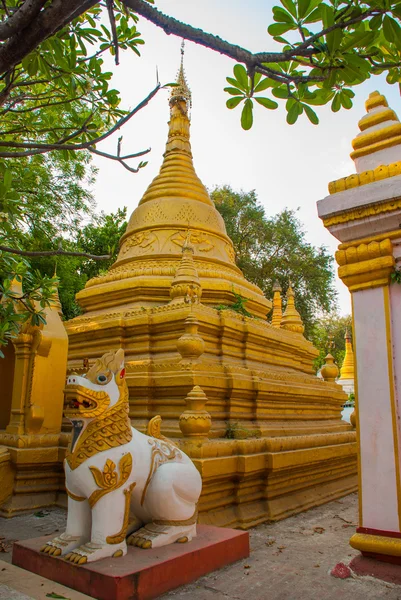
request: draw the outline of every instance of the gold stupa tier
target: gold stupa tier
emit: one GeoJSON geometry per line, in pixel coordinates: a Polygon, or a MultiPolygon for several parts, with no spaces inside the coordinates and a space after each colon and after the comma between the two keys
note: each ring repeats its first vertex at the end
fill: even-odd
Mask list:
{"type": "Polygon", "coordinates": [[[170,300],[170,285],[180,261],[183,245],[186,240],[192,245],[203,292],[202,302],[213,305],[230,304],[234,301],[234,292],[248,299],[247,310],[256,316],[264,318],[272,306],[258,287],[247,281],[235,263],[235,254],[232,242],[226,233],[224,221],[214,205],[205,187],[196,174],[193,164],[190,142],[188,109],[189,93],[181,64],[176,86],[170,96],[170,119],[167,145],[159,175],[151,183],[130,219],[127,229],[121,240],[118,258],[107,275],[90,280],[83,291],[77,295],[77,300],[85,311],[101,311],[116,306],[154,306],[170,300]]]}

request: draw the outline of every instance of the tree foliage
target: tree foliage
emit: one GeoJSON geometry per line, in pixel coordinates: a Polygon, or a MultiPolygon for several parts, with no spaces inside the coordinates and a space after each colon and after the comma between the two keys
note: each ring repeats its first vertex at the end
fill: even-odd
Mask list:
{"type": "Polygon", "coordinates": [[[304,231],[295,211],[285,209],[272,217],[267,217],[263,207],[259,202],[254,191],[248,192],[235,192],[228,186],[213,189],[211,196],[226,225],[228,235],[233,241],[237,264],[247,278],[259,286],[269,299],[273,296],[273,285],[276,280],[280,283],[284,296],[291,280],[296,296],[296,306],[302,317],[306,330],[306,335],[310,336],[318,313],[332,311],[336,305],[336,292],[334,288],[333,259],[323,246],[316,248],[307,242],[304,231]]]}
{"type": "MultiPolygon", "coordinates": [[[[38,257],[30,261],[32,268],[49,277],[53,274],[56,267],[58,277],[60,281],[59,288],[59,295],[65,320],[70,319],[80,314],[81,310],[75,299],[76,293],[83,289],[87,281],[93,277],[105,273],[117,257],[119,246],[119,241],[127,226],[126,215],[126,208],[118,209],[116,213],[109,214],[101,213],[92,215],[90,221],[85,225],[74,231],[72,235],[64,242],[64,248],[73,251],[84,252],[95,255],[110,255],[109,259],[101,261],[95,261],[88,259],[68,256],[50,257],[38,257]]],[[[51,241],[43,239],[40,243],[36,238],[34,243],[39,243],[42,248],[46,248],[46,243],[51,248],[51,241]]],[[[30,240],[26,240],[28,246],[30,240]]]]}
{"type": "Polygon", "coordinates": [[[351,315],[341,316],[335,313],[323,316],[317,319],[312,329],[310,339],[319,351],[319,356],[314,363],[318,371],[325,362],[325,357],[329,352],[334,356],[337,366],[341,369],[345,354],[345,339],[344,339],[346,328],[352,335],[352,319],[351,315]]]}
{"type": "Polygon", "coordinates": [[[232,96],[227,102],[229,109],[241,105],[241,123],[246,130],[252,126],[254,103],[268,109],[276,109],[277,101],[285,101],[288,123],[293,124],[302,113],[315,125],[319,119],[312,107],[329,103],[334,112],[352,107],[353,88],[373,75],[386,73],[389,84],[400,82],[401,20],[401,0],[283,0],[272,8],[272,23],[267,23],[266,43],[269,47],[272,38],[280,47],[279,52],[265,51],[256,53],[160,12],[154,4],[145,0],[118,0],[104,4],[92,0],[49,0],[4,0],[0,8],[0,75],[3,83],[0,96],[7,110],[22,95],[28,111],[33,111],[33,104],[45,109],[42,117],[31,116],[33,120],[27,130],[20,108],[16,117],[16,132],[8,133],[12,137],[0,140],[4,148],[46,151],[44,144],[85,143],[95,152],[93,132],[98,133],[120,116],[118,92],[109,88],[110,73],[104,71],[102,55],[107,51],[115,55],[117,64],[120,49],[130,49],[139,54],[139,47],[144,41],[137,30],[138,17],[143,17],[170,34],[174,34],[230,57],[236,63],[226,91],[232,96]],[[55,122],[53,118],[55,106],[65,115],[65,123],[55,122]],[[73,108],[78,105],[87,109],[84,118],[77,118],[73,108]]]}

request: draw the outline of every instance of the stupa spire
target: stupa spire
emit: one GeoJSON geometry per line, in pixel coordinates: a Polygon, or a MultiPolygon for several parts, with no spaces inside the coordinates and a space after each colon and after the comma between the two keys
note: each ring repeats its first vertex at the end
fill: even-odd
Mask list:
{"type": "Polygon", "coordinates": [[[163,197],[181,197],[190,198],[213,206],[213,204],[205,187],[197,176],[193,165],[190,141],[190,128],[189,109],[191,105],[191,93],[185,75],[183,63],[184,49],[182,44],[181,49],[181,61],[176,80],[176,85],[172,88],[169,99],[170,111],[170,116],[168,136],[164,158],[159,174],[150,185],[138,205],[163,197]]]}
{"type": "Polygon", "coordinates": [[[354,379],[354,358],[353,349],[351,341],[351,336],[347,328],[345,334],[345,355],[343,363],[340,374],[340,380],[354,379]]]}
{"type": "Polygon", "coordinates": [[[295,306],[295,294],[293,290],[291,282],[289,282],[286,296],[287,298],[287,302],[286,309],[282,317],[281,323],[281,327],[295,333],[303,334],[304,330],[304,326],[300,315],[295,306]]]}
{"type": "Polygon", "coordinates": [[[186,79],[184,68],[184,60],[185,44],[185,40],[182,40],[181,47],[181,60],[179,69],[177,75],[176,81],[176,85],[172,89],[170,95],[170,105],[177,101],[182,100],[186,101],[187,109],[192,107],[192,97],[191,92],[186,79]]]}

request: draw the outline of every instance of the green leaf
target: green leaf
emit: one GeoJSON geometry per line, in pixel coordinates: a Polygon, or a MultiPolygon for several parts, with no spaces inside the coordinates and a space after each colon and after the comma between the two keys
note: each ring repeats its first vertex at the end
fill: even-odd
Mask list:
{"type": "Polygon", "coordinates": [[[337,112],[340,110],[341,106],[341,100],[340,95],[338,92],[334,97],[331,105],[331,109],[333,112],[337,112]]]}
{"type": "Polygon", "coordinates": [[[254,100],[266,108],[271,109],[275,109],[278,107],[278,103],[268,98],[264,97],[254,97],[254,100]]]}
{"type": "Polygon", "coordinates": [[[344,35],[342,30],[340,29],[336,29],[328,34],[327,33],[325,37],[328,49],[331,54],[333,53],[339,48],[344,35]]]}
{"type": "Polygon", "coordinates": [[[236,64],[233,69],[234,74],[237,82],[237,86],[239,83],[239,87],[245,91],[249,91],[249,80],[246,69],[245,69],[243,65],[239,64],[236,64]]]}
{"type": "Polygon", "coordinates": [[[258,93],[265,90],[270,87],[271,87],[277,83],[271,79],[267,78],[265,78],[256,85],[254,89],[254,93],[258,93]]]}
{"type": "Polygon", "coordinates": [[[369,21],[369,25],[370,29],[374,31],[380,29],[382,25],[382,19],[383,19],[382,15],[376,15],[369,21]]]}
{"type": "Polygon", "coordinates": [[[12,180],[12,173],[10,170],[6,170],[4,173],[3,179],[3,183],[5,187],[6,190],[9,190],[11,186],[12,180]]]}
{"type": "Polygon", "coordinates": [[[247,99],[245,102],[242,112],[241,117],[241,125],[244,130],[248,130],[252,127],[253,121],[253,104],[251,100],[247,99]]]}
{"type": "Polygon", "coordinates": [[[394,43],[399,50],[401,46],[401,28],[397,22],[393,19],[387,15],[385,15],[383,21],[383,32],[385,37],[389,42],[394,43]]]}
{"type": "Polygon", "coordinates": [[[320,6],[315,9],[305,18],[303,22],[306,24],[313,23],[320,21],[322,19],[320,6]]]}
{"type": "Polygon", "coordinates": [[[321,4],[320,7],[321,16],[323,24],[323,28],[325,29],[334,25],[334,9],[331,7],[325,4],[321,4]]]}
{"type": "Polygon", "coordinates": [[[273,7],[273,17],[276,22],[294,24],[294,20],[290,13],[280,7],[273,7]]]}
{"type": "Polygon", "coordinates": [[[300,19],[303,19],[308,13],[309,8],[310,4],[310,0],[298,0],[298,15],[300,19]]]}
{"type": "Polygon", "coordinates": [[[285,9],[286,9],[295,19],[297,15],[297,11],[295,3],[294,4],[293,0],[281,0],[281,2],[285,9]]]}
{"type": "Polygon", "coordinates": [[[226,87],[225,89],[224,87],[224,91],[230,94],[230,95],[237,96],[240,94],[242,94],[242,91],[237,88],[230,87],[226,87]]]}
{"type": "Polygon", "coordinates": [[[286,120],[288,124],[292,125],[293,124],[297,121],[298,117],[300,114],[300,107],[302,113],[302,108],[298,102],[294,103],[288,111],[286,120]]]}
{"type": "Polygon", "coordinates": [[[305,104],[303,104],[303,107],[308,118],[311,123],[315,125],[318,125],[319,121],[317,114],[311,108],[305,104]]]}
{"type": "Polygon", "coordinates": [[[244,96],[236,96],[238,97],[233,97],[228,99],[226,102],[226,106],[230,109],[232,109],[236,107],[240,102],[244,100],[244,96]]]}
{"type": "Polygon", "coordinates": [[[279,36],[284,33],[292,29],[296,29],[296,25],[294,24],[280,23],[274,23],[268,27],[268,33],[272,36],[279,36]]]}
{"type": "Polygon", "coordinates": [[[346,109],[351,109],[353,104],[351,98],[346,94],[343,92],[342,92],[339,94],[342,106],[346,109]]]}
{"type": "Polygon", "coordinates": [[[288,91],[286,87],[284,88],[285,87],[281,88],[273,88],[272,90],[272,94],[276,97],[281,99],[285,99],[288,98],[288,91]]]}

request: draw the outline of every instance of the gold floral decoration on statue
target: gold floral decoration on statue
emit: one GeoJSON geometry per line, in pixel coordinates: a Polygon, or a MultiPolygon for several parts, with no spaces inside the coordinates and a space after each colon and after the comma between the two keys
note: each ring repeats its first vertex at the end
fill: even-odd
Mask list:
{"type": "Polygon", "coordinates": [[[119,463],[119,476],[116,471],[116,465],[111,459],[107,459],[102,472],[96,467],[93,466],[89,467],[97,486],[101,489],[94,491],[89,498],[89,503],[92,508],[100,498],[106,494],[119,488],[126,482],[130,475],[132,470],[132,456],[128,453],[122,457],[119,463]]]}

